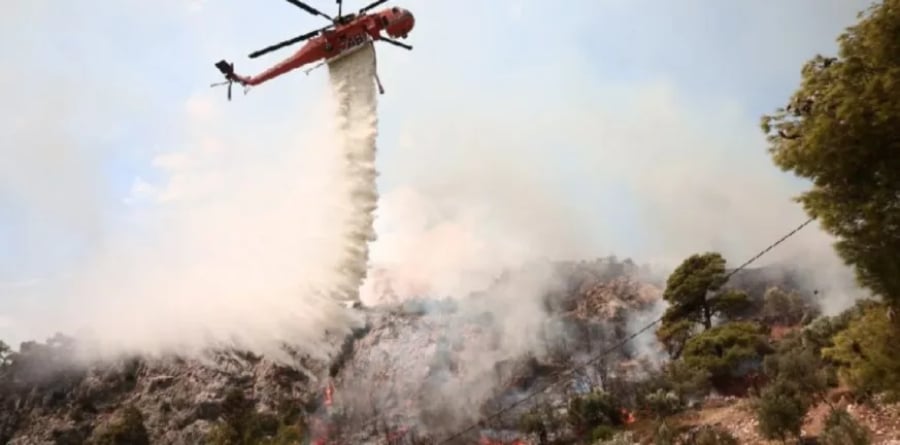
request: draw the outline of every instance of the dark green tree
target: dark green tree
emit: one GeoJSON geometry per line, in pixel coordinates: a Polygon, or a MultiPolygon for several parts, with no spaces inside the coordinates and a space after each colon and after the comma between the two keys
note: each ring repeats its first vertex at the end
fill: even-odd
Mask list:
{"type": "Polygon", "coordinates": [[[746,297],[743,293],[731,292],[718,293],[725,282],[725,260],[719,253],[711,252],[702,254],[696,254],[685,259],[668,278],[663,297],[670,305],[666,315],[666,319],[679,320],[683,319],[702,324],[706,330],[712,327],[713,318],[717,316],[731,316],[746,302],[746,297]]]}
{"type": "Polygon", "coordinates": [[[853,319],[846,328],[833,336],[833,345],[822,349],[823,357],[840,365],[840,373],[851,387],[862,393],[885,393],[893,399],[900,399],[900,332],[895,327],[889,316],[886,306],[867,306],[859,318],[853,319]]]}
{"type": "Polygon", "coordinates": [[[665,314],[661,325],[655,334],[673,358],[679,357],[686,343],[695,333],[695,329],[699,324],[705,330],[712,329],[714,317],[730,318],[736,315],[748,305],[748,298],[744,293],[732,290],[721,291],[726,279],[725,267],[726,262],[720,254],[713,252],[691,255],[682,262],[668,278],[663,297],[670,305],[665,314]]]}
{"type": "Polygon", "coordinates": [[[825,230],[837,237],[836,249],[846,262],[854,267],[859,283],[900,307],[900,0],[884,0],[859,15],[859,22],[840,35],[838,57],[815,56],[802,68],[802,82],[786,107],[762,118],[761,126],[770,143],[769,151],[775,164],[780,168],[812,181],[812,187],[797,198],[809,215],[818,218],[825,230]]]}
{"type": "Polygon", "coordinates": [[[695,369],[702,369],[709,373],[713,385],[718,386],[726,384],[733,379],[742,377],[753,369],[761,366],[765,355],[771,352],[764,333],[764,328],[754,323],[748,322],[729,322],[707,330],[690,339],[685,346],[682,359],[686,366],[695,369]]]}

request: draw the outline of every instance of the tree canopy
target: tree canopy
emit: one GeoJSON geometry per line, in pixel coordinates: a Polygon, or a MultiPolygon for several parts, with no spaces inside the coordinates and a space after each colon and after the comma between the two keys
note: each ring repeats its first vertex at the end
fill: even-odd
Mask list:
{"type": "Polygon", "coordinates": [[[666,318],[673,321],[677,319],[703,324],[704,328],[708,329],[712,327],[713,318],[717,316],[728,316],[746,301],[746,296],[738,293],[728,292],[716,295],[725,282],[725,259],[718,253],[712,252],[701,254],[694,254],[683,261],[668,278],[663,297],[671,305],[667,311],[666,318]]]}
{"type": "Polygon", "coordinates": [[[752,322],[731,322],[714,327],[699,334],[687,341],[685,345],[682,357],[686,365],[692,368],[705,370],[710,373],[711,381],[714,385],[726,383],[729,379],[742,377],[761,365],[765,355],[770,352],[770,348],[766,341],[765,328],[752,322]]]}
{"type": "Polygon", "coordinates": [[[778,168],[812,180],[812,187],[797,198],[808,214],[817,218],[825,229],[837,237],[836,250],[848,264],[854,267],[860,283],[896,305],[900,305],[900,0],[884,0],[860,15],[860,21],[839,36],[839,57],[816,56],[803,65],[801,85],[784,108],[762,118],[762,128],[769,140],[769,152],[778,168]]]}
{"type": "Polygon", "coordinates": [[[660,328],[656,332],[657,337],[673,358],[679,357],[686,343],[696,332],[697,324],[702,325],[705,330],[712,329],[714,317],[730,318],[746,307],[748,299],[744,293],[731,290],[722,292],[721,288],[726,281],[725,266],[726,262],[720,254],[714,251],[701,254],[695,254],[685,259],[668,277],[663,297],[670,305],[665,312],[660,328]]]}
{"type": "Polygon", "coordinates": [[[837,333],[833,338],[834,346],[823,348],[822,355],[826,358],[842,365],[841,374],[850,385],[862,391],[883,392],[895,399],[900,397],[900,332],[893,328],[886,311],[875,304],[865,308],[859,318],[853,319],[845,329],[837,333]]]}

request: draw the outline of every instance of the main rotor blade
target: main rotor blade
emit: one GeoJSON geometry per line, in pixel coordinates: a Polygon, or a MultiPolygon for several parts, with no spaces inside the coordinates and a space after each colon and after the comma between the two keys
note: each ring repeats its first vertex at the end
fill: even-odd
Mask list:
{"type": "Polygon", "coordinates": [[[378,0],[364,7],[360,10],[360,13],[363,13],[376,7],[388,1],[389,0],[378,0]]]}
{"type": "Polygon", "coordinates": [[[329,26],[313,31],[307,33],[296,37],[267,47],[252,53],[248,56],[252,59],[267,53],[302,41],[310,38],[331,27],[331,24],[329,26]]]}
{"type": "Polygon", "coordinates": [[[312,7],[304,3],[297,0],[286,0],[290,3],[300,8],[313,15],[318,15],[323,17],[329,20],[333,20],[331,17],[312,7]]]}

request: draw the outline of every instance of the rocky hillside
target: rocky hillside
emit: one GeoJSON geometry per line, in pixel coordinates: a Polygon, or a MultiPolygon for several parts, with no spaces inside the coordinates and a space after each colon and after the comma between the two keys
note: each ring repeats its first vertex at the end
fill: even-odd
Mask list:
{"type": "Polygon", "coordinates": [[[444,433],[478,419],[481,411],[525,391],[580,356],[589,354],[625,332],[629,314],[649,309],[658,298],[660,289],[637,279],[637,269],[612,261],[536,268],[499,278],[492,288],[460,300],[413,300],[387,307],[364,308],[368,321],[366,328],[348,338],[334,340],[343,343],[342,354],[327,364],[296,353],[296,364],[280,364],[241,351],[216,351],[203,358],[166,357],[151,359],[132,357],[111,363],[77,366],[70,358],[73,344],[60,336],[45,343],[25,343],[1,376],[0,442],[16,444],[66,443],[202,443],[215,433],[214,426],[228,417],[236,400],[243,400],[267,418],[261,436],[274,435],[281,425],[303,425],[303,434],[339,436],[351,430],[357,436],[344,443],[363,443],[382,433],[384,428],[402,429],[424,435],[444,433]]]}
{"type": "Polygon", "coordinates": [[[572,371],[663,312],[660,281],[631,263],[607,259],[591,262],[539,265],[502,276],[488,289],[461,299],[417,299],[387,306],[351,309],[365,312],[367,326],[346,338],[334,339],[341,352],[330,361],[318,360],[293,350],[294,363],[276,363],[243,351],[212,351],[205,357],[122,358],[119,362],[78,366],[70,358],[73,344],[60,336],[44,344],[26,343],[0,373],[0,444],[95,444],[302,443],[306,440],[339,444],[428,443],[467,430],[456,443],[526,440],[542,433],[524,430],[521,421],[535,405],[522,402],[530,394],[568,377],[546,394],[542,402],[565,412],[570,397],[643,371],[642,363],[662,358],[650,333],[607,355],[581,373],[572,371]],[[518,404],[502,416],[489,417],[501,408],[518,404]]]}

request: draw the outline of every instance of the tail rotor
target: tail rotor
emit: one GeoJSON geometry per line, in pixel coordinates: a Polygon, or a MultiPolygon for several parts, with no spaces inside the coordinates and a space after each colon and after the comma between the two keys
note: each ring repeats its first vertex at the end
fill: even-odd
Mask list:
{"type": "Polygon", "coordinates": [[[232,84],[236,78],[234,72],[234,65],[224,60],[222,60],[214,64],[225,77],[226,81],[214,83],[209,86],[213,87],[227,85],[227,99],[231,102],[232,92],[232,84]]]}

